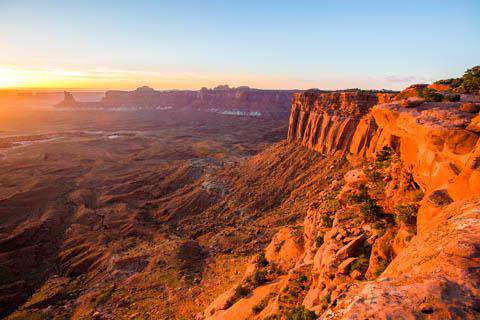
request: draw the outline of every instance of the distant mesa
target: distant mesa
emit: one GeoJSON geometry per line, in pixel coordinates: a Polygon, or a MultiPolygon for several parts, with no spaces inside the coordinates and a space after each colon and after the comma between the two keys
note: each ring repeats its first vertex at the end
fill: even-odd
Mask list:
{"type": "Polygon", "coordinates": [[[152,88],[147,86],[143,86],[139,87],[134,91],[139,92],[152,92],[156,91],[152,88]]]}
{"type": "Polygon", "coordinates": [[[168,110],[173,109],[187,111],[201,111],[219,113],[226,115],[245,115],[257,117],[261,116],[278,117],[288,118],[290,110],[292,94],[300,90],[268,90],[251,88],[247,86],[231,87],[227,84],[222,84],[211,89],[204,87],[199,91],[189,90],[156,90],[148,86],[142,86],[132,91],[111,90],[106,92],[104,97],[100,101],[90,102],[81,102],[76,100],[71,93],[65,92],[63,101],[55,105],[56,108],[94,110],[98,109],[119,110],[168,110]]]}

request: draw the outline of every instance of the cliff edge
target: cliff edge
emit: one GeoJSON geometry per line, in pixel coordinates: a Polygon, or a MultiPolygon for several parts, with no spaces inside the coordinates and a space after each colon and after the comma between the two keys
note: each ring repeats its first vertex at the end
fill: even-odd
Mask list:
{"type": "Polygon", "coordinates": [[[289,144],[305,146],[328,157],[346,157],[352,167],[342,179],[330,181],[330,186],[308,199],[309,204],[303,222],[286,227],[278,232],[263,252],[253,259],[241,282],[218,298],[205,310],[205,319],[476,319],[480,316],[480,155],[479,107],[475,102],[478,96],[451,96],[449,92],[432,92],[425,84],[395,95],[386,93],[357,91],[327,93],[315,91],[294,94],[288,136],[289,144]],[[418,97],[417,89],[424,93],[418,97]]]}

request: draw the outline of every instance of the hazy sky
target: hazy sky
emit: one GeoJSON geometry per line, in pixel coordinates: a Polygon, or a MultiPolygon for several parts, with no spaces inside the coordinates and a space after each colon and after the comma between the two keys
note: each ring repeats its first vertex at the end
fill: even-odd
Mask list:
{"type": "Polygon", "coordinates": [[[198,88],[222,83],[268,88],[307,88],[316,87],[328,89],[352,87],[371,88],[401,88],[414,82],[426,82],[442,78],[460,76],[467,68],[480,64],[480,0],[352,1],[343,0],[291,1],[276,0],[236,1],[219,0],[175,1],[48,1],[0,0],[0,87],[131,88],[146,84],[156,88],[198,88]]]}

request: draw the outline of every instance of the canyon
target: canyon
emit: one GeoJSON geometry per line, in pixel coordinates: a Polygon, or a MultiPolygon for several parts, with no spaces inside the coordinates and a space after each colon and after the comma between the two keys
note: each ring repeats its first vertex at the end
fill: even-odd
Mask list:
{"type": "Polygon", "coordinates": [[[287,139],[291,145],[301,145],[329,157],[346,157],[351,167],[341,180],[331,180],[328,188],[319,191],[319,196],[311,200],[303,222],[283,228],[274,236],[271,242],[250,264],[241,281],[216,299],[205,311],[206,319],[360,319],[477,319],[480,313],[479,233],[480,223],[480,144],[478,127],[478,107],[469,109],[476,97],[464,97],[455,102],[427,102],[411,95],[405,100],[399,95],[357,91],[330,93],[308,91],[294,95],[287,139]]]}
{"type": "Polygon", "coordinates": [[[197,91],[191,90],[168,90],[158,91],[146,86],[140,87],[133,91],[107,91],[101,100],[94,102],[77,102],[71,93],[65,92],[63,101],[55,105],[59,108],[76,109],[132,110],[145,109],[169,109],[184,110],[190,112],[196,112],[200,111],[247,116],[258,116],[282,118],[288,117],[291,103],[291,95],[297,90],[265,90],[246,87],[230,88],[227,84],[213,89],[203,88],[197,91]]]}
{"type": "Polygon", "coordinates": [[[157,91],[144,87],[132,92],[107,92],[101,102],[78,102],[70,95],[33,127],[29,119],[11,121],[16,127],[1,133],[0,149],[6,156],[0,160],[0,214],[4,218],[0,230],[0,313],[8,319],[280,319],[293,320],[326,319],[478,319],[480,312],[480,94],[457,92],[445,84],[411,86],[401,92],[351,89],[336,91],[309,90],[293,92],[222,87],[197,91],[157,91]],[[104,109],[134,108],[137,112],[108,112],[104,109]]]}

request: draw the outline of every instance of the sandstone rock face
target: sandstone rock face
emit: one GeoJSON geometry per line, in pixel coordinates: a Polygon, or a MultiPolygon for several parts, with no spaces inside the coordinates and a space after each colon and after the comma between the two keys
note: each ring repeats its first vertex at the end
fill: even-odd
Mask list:
{"type": "Polygon", "coordinates": [[[283,228],[274,236],[270,244],[265,250],[266,259],[270,262],[272,262],[284,270],[289,270],[294,267],[303,252],[303,233],[297,231],[291,228],[283,228]]]}
{"type": "Polygon", "coordinates": [[[345,152],[349,149],[356,128],[362,116],[366,114],[373,105],[390,101],[394,95],[389,93],[376,93],[365,91],[323,92],[313,90],[302,93],[294,94],[292,104],[289,127],[288,140],[293,143],[297,143],[325,154],[332,154],[338,151],[345,152]]]}
{"type": "MultiPolygon", "coordinates": [[[[291,259],[284,265],[291,279],[300,270],[305,270],[310,283],[287,300],[280,293],[275,295],[276,308],[258,315],[257,319],[288,314],[289,299],[316,313],[320,319],[480,319],[480,313],[480,201],[480,160],[479,117],[474,109],[460,107],[465,101],[436,103],[426,102],[406,108],[398,101],[365,92],[340,92],[330,93],[310,91],[294,95],[288,137],[288,141],[320,152],[327,156],[348,155],[351,163],[364,163],[363,167],[353,169],[346,173],[341,181],[332,182],[330,189],[321,191],[306,214],[303,224],[303,246],[283,252],[273,250],[281,241],[290,239],[289,232],[282,230],[273,239],[266,251],[271,260],[291,259]]],[[[427,85],[415,85],[402,92],[409,97],[414,97],[427,85]]],[[[280,292],[290,292],[290,286],[286,285],[280,292]]]]}
{"type": "Polygon", "coordinates": [[[436,228],[427,233],[415,237],[406,249],[401,252],[392,262],[380,278],[375,281],[361,283],[351,288],[345,299],[331,311],[330,315],[325,315],[323,319],[478,319],[479,312],[478,307],[480,303],[480,275],[478,271],[480,235],[480,201],[476,200],[471,202],[459,201],[445,208],[437,218],[440,222],[436,228]]]}
{"type": "MultiPolygon", "coordinates": [[[[399,154],[404,165],[410,168],[416,184],[428,193],[440,189],[446,189],[454,201],[478,194],[477,168],[472,170],[470,162],[475,158],[479,135],[475,131],[477,119],[474,114],[458,109],[459,103],[426,103],[414,108],[404,108],[398,103],[380,104],[372,107],[379,99],[376,94],[357,92],[330,93],[308,92],[294,95],[288,137],[291,143],[299,144],[326,154],[332,154],[336,152],[349,153],[365,157],[372,157],[386,147],[392,148],[399,154]]],[[[421,229],[430,214],[423,218],[421,213],[419,223],[421,229]]],[[[416,86],[406,90],[415,91],[420,87],[416,86]]],[[[421,209],[422,213],[433,210],[421,209]]],[[[384,96],[381,100],[389,100],[384,96]]]]}

